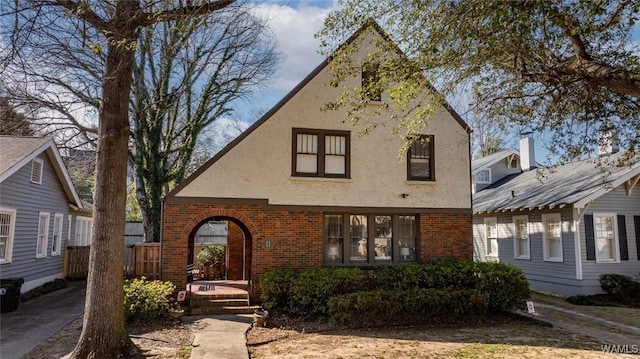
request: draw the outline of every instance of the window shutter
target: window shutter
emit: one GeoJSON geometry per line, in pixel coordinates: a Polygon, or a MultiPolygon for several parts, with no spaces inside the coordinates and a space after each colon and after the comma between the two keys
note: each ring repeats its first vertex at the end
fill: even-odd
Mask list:
{"type": "Polygon", "coordinates": [[[587,256],[587,260],[596,260],[595,245],[594,224],[593,215],[584,215],[585,232],[586,246],[587,256]]]}
{"type": "Polygon", "coordinates": [[[634,216],[635,235],[636,239],[636,243],[637,257],[639,261],[640,259],[640,216],[634,216]]]}
{"type": "Polygon", "coordinates": [[[39,184],[41,184],[42,178],[42,174],[43,162],[38,160],[33,159],[32,163],[31,182],[39,184]]]}
{"type": "Polygon", "coordinates": [[[617,215],[618,226],[618,230],[620,253],[620,260],[629,260],[628,248],[626,228],[626,220],[625,215],[617,215]]]}

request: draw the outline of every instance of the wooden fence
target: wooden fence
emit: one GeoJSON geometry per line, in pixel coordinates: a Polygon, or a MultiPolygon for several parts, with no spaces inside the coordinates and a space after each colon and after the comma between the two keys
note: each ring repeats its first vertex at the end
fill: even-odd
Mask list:
{"type": "Polygon", "coordinates": [[[88,274],[89,260],[90,246],[71,246],[67,244],[64,257],[64,272],[65,278],[76,279],[86,279],[88,274]]]}
{"type": "MultiPolygon", "coordinates": [[[[145,277],[150,280],[160,279],[160,243],[137,243],[137,244],[124,247],[124,260],[123,273],[125,277],[145,277]]],[[[67,245],[64,260],[64,273],[66,278],[75,279],[86,279],[88,272],[90,246],[71,246],[67,245]]]]}
{"type": "Polygon", "coordinates": [[[143,276],[150,280],[160,279],[160,272],[161,258],[160,243],[136,243],[135,248],[135,276],[139,277],[143,276]]]}

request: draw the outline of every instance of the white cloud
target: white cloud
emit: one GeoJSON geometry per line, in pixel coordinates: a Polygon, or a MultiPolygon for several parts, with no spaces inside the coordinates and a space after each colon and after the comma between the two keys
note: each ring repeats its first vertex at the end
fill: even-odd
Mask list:
{"type": "Polygon", "coordinates": [[[257,6],[255,11],[266,18],[271,29],[275,35],[278,43],[278,48],[283,55],[283,60],[271,83],[270,90],[289,90],[296,86],[299,82],[324,60],[324,57],[318,54],[320,40],[314,38],[314,34],[322,28],[325,17],[338,5],[334,1],[313,2],[298,2],[297,7],[285,6],[274,3],[263,3],[257,6]],[[311,4],[320,4],[320,6],[311,4]]]}

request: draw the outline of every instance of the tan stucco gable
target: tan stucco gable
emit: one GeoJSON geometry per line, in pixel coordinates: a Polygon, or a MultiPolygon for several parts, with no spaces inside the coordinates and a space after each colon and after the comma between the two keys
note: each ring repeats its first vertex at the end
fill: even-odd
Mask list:
{"type": "MultiPolygon", "coordinates": [[[[471,209],[469,139],[468,128],[451,109],[444,106],[429,122],[426,134],[434,135],[435,182],[407,181],[407,163],[398,159],[403,140],[388,127],[380,126],[362,137],[358,134],[362,128],[341,121],[345,113],[338,111],[321,111],[323,107],[345,89],[352,89],[360,84],[360,75],[346,80],[342,88],[329,87],[332,75],[325,61],[284,99],[248,130],[168,195],[168,200],[181,197],[261,199],[272,205],[360,207],[429,208],[471,209]],[[344,179],[292,177],[292,128],[319,129],[349,131],[351,144],[351,177],[344,179]]],[[[373,122],[384,122],[387,114],[370,117],[373,122]]],[[[381,39],[382,35],[375,31],[366,33],[367,37],[381,39]]],[[[371,49],[363,48],[354,56],[365,56],[371,49]]],[[[372,44],[366,38],[363,44],[372,44]]]]}

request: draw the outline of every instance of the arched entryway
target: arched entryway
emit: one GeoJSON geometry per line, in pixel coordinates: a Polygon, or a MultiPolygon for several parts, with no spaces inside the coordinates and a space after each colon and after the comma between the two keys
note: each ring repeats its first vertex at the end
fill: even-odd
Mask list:
{"type": "Polygon", "coordinates": [[[221,280],[240,281],[249,281],[251,276],[252,238],[251,233],[245,224],[235,218],[227,216],[214,216],[205,219],[195,226],[189,236],[187,259],[188,265],[193,265],[199,270],[193,279],[221,280]],[[203,269],[197,258],[198,253],[204,248],[213,245],[220,245],[224,247],[223,263],[220,271],[216,270],[203,271],[203,269]]]}

